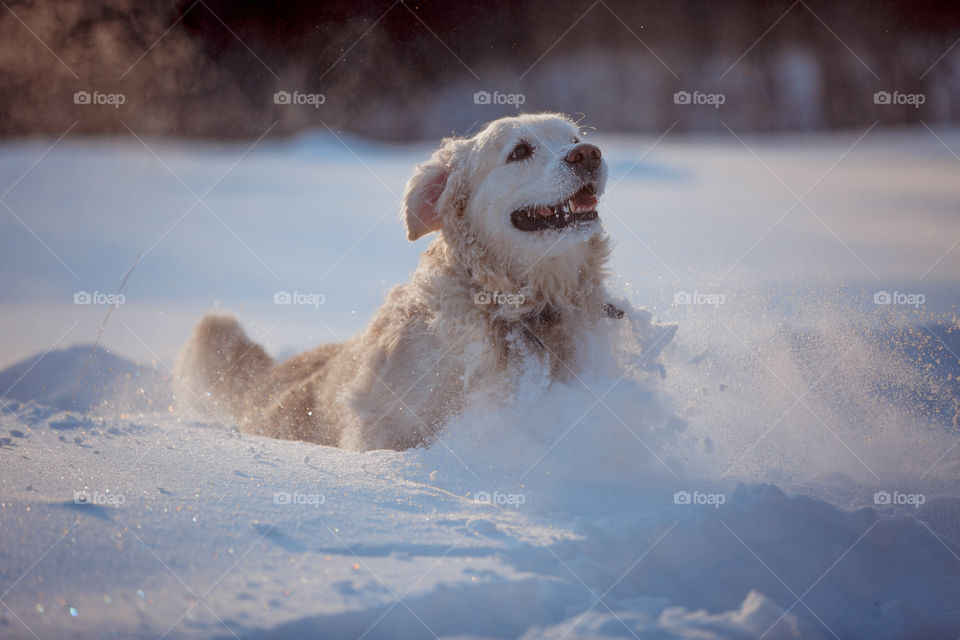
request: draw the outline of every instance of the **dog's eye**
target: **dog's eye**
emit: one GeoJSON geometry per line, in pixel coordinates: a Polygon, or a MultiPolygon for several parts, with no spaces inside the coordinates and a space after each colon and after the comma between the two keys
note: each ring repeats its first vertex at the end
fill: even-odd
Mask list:
{"type": "Polygon", "coordinates": [[[513,149],[507,159],[507,162],[521,161],[529,157],[533,154],[533,147],[525,142],[520,142],[513,149]]]}

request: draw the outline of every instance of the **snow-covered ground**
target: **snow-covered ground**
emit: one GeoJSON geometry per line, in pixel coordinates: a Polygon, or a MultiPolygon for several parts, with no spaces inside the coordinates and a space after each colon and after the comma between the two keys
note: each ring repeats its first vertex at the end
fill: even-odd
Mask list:
{"type": "Polygon", "coordinates": [[[278,357],[347,336],[363,326],[389,286],[406,279],[425,243],[406,244],[396,214],[405,178],[431,145],[383,146],[326,131],[289,141],[218,145],[127,139],[27,142],[0,147],[0,506],[0,638],[514,638],[954,638],[960,635],[960,350],[955,305],[960,299],[960,131],[936,127],[812,136],[640,137],[597,135],[612,170],[600,215],[618,242],[610,287],[680,328],[664,355],[666,378],[598,365],[574,384],[554,386],[511,407],[472,405],[428,450],[359,453],[248,436],[180,409],[170,391],[169,367],[196,318],[209,309],[229,310],[278,357]],[[142,251],[94,350],[107,305],[73,303],[77,293],[111,294],[142,251]],[[318,294],[316,305],[273,304],[280,291],[318,294]]]}

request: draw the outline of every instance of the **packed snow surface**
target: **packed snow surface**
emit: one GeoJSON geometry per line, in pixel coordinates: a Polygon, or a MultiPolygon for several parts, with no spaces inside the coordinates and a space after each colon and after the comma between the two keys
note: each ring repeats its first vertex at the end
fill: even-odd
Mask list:
{"type": "Polygon", "coordinates": [[[634,367],[638,354],[628,339],[601,350],[574,382],[547,386],[533,374],[521,380],[515,403],[489,402],[483,394],[428,447],[404,452],[356,452],[246,435],[193,409],[203,398],[173,398],[170,368],[195,319],[208,310],[230,311],[278,358],[361,329],[390,286],[406,279],[425,244],[407,245],[395,217],[405,178],[430,145],[382,146],[344,136],[316,135],[253,146],[78,139],[10,144],[0,148],[0,300],[0,638],[954,638],[960,635],[960,364],[957,325],[960,219],[957,215],[960,131],[919,129],[802,137],[693,139],[596,136],[612,172],[599,214],[617,240],[610,289],[680,327],[663,357],[666,378],[634,367]],[[96,343],[110,296],[143,251],[96,343]],[[281,291],[313,294],[314,305],[273,304],[281,291]]]}

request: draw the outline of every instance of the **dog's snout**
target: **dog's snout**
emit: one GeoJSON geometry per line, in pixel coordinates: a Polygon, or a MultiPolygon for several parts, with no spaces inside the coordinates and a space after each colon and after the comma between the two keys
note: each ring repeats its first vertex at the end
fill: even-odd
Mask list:
{"type": "Polygon", "coordinates": [[[601,163],[602,157],[601,150],[595,145],[587,143],[580,143],[573,147],[566,156],[565,160],[577,169],[591,172],[599,168],[601,163]]]}

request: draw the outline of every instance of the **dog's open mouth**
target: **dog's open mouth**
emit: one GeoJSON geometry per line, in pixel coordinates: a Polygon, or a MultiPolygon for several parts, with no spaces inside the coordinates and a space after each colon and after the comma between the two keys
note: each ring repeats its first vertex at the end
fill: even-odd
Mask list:
{"type": "Polygon", "coordinates": [[[577,226],[597,220],[599,215],[596,210],[598,203],[597,189],[593,183],[589,183],[564,201],[554,205],[535,205],[513,211],[511,215],[511,221],[514,227],[522,231],[534,231],[546,229],[562,229],[573,226],[577,226]]]}

